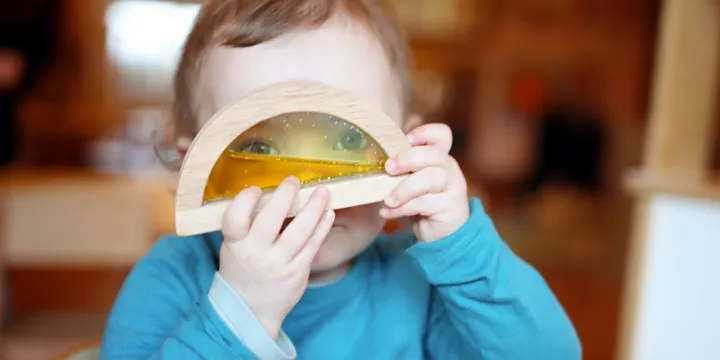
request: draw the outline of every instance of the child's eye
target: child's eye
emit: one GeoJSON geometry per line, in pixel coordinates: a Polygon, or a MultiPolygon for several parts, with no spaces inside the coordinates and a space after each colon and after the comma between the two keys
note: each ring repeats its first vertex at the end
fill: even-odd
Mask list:
{"type": "Polygon", "coordinates": [[[366,137],[360,132],[356,130],[350,130],[343,134],[334,146],[334,150],[351,151],[355,151],[363,149],[367,147],[370,143],[366,137]]]}
{"type": "Polygon", "coordinates": [[[245,146],[239,149],[234,151],[237,152],[249,154],[266,155],[278,155],[279,151],[275,147],[268,143],[261,141],[254,141],[254,142],[245,146]]]}

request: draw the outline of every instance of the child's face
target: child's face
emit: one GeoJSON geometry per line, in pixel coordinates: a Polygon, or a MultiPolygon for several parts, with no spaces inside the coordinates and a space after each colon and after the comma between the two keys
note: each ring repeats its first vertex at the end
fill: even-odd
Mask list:
{"type": "MultiPolygon", "coordinates": [[[[302,80],[322,83],[351,92],[383,110],[391,118],[403,123],[400,85],[379,42],[373,34],[357,22],[346,18],[334,18],[320,29],[287,34],[270,42],[247,48],[216,48],[209,52],[203,64],[199,79],[199,126],[222,108],[260,89],[284,82],[302,80]]],[[[335,224],[313,263],[313,272],[320,272],[333,269],[345,263],[367,247],[382,229],[384,221],[379,215],[380,203],[337,210],[335,224]]]]}

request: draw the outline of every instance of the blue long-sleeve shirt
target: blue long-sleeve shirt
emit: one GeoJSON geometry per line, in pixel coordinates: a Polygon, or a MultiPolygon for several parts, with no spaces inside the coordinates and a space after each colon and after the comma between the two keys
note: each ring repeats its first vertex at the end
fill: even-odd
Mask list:
{"type": "Polygon", "coordinates": [[[357,258],[348,274],[332,284],[310,287],[284,321],[280,337],[275,341],[270,339],[240,298],[217,273],[221,235],[216,233],[184,238],[164,238],[138,263],[124,284],[109,319],[103,344],[101,359],[294,359],[433,359],[438,360],[469,359],[581,359],[580,343],[571,322],[540,275],[512,252],[500,238],[478,200],[472,199],[470,220],[453,235],[431,243],[416,243],[411,235],[382,236],[357,258]]]}

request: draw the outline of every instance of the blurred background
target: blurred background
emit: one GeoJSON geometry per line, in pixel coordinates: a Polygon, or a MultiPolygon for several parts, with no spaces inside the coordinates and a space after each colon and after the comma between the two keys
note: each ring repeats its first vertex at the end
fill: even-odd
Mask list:
{"type": "MultiPolygon", "coordinates": [[[[704,351],[703,319],[720,320],[718,312],[686,314],[669,326],[654,316],[680,303],[657,305],[651,300],[667,292],[691,294],[720,301],[720,286],[715,278],[686,290],[679,285],[689,281],[649,253],[682,258],[689,272],[695,264],[704,275],[719,270],[708,254],[720,255],[720,187],[713,176],[720,168],[720,132],[716,92],[720,13],[717,0],[393,0],[411,41],[420,109],[428,121],[448,123],[456,136],[453,154],[461,162],[474,195],[482,197],[502,236],[514,250],[543,274],[574,322],[582,340],[586,359],[660,359],[649,355],[677,331],[687,333],[687,346],[700,352],[677,352],[674,358],[717,359],[704,351]],[[674,212],[693,215],[668,230],[661,227],[674,212]],[[674,288],[648,287],[669,274],[674,288]],[[647,335],[646,322],[671,332],[647,335]],[[657,234],[681,234],[667,242],[657,234]],[[648,244],[665,243],[662,254],[648,244]],[[693,227],[694,233],[672,232],[693,227]]],[[[202,1],[138,0],[1,0],[0,5],[0,173],[0,269],[3,273],[0,336],[0,359],[49,359],[71,348],[101,338],[106,315],[128,271],[160,235],[173,233],[173,175],[162,168],[153,151],[153,135],[170,119],[171,81],[179,52],[202,1]]]]}

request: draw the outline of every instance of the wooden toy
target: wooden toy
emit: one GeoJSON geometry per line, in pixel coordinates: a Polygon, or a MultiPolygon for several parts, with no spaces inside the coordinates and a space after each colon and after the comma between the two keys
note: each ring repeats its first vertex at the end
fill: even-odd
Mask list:
{"type": "Polygon", "coordinates": [[[199,132],[190,147],[181,167],[176,197],[176,233],[185,236],[220,230],[223,215],[232,198],[244,188],[258,185],[264,192],[255,211],[260,209],[283,179],[292,175],[300,178],[302,186],[288,216],[294,216],[304,206],[315,187],[326,187],[331,193],[330,208],[339,209],[382,201],[405,176],[390,176],[384,172],[384,164],[387,159],[410,146],[404,134],[395,122],[379,109],[347,92],[320,84],[305,82],[294,82],[277,85],[254,93],[214,115],[199,132]]]}

